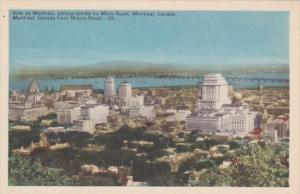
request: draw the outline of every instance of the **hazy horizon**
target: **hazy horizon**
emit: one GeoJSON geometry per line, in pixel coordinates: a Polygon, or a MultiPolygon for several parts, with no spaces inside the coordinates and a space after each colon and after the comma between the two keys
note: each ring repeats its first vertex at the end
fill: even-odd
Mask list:
{"type": "Polygon", "coordinates": [[[48,68],[61,66],[67,68],[83,66],[90,66],[107,62],[115,63],[120,61],[125,63],[136,62],[136,65],[145,63],[167,65],[184,66],[188,68],[202,67],[206,65],[223,68],[234,66],[256,66],[263,65],[272,67],[275,63],[288,66],[289,45],[288,24],[288,12],[276,11],[175,11],[176,16],[170,17],[148,17],[138,16],[118,17],[112,21],[50,21],[46,20],[38,21],[26,21],[10,20],[10,72],[14,72],[24,68],[48,68]]]}

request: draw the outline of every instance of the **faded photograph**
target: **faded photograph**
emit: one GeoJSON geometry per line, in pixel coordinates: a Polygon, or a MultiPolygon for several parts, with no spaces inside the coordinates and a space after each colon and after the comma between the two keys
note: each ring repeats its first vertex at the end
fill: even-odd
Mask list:
{"type": "Polygon", "coordinates": [[[289,13],[285,11],[200,11],[82,10],[75,11],[19,10],[10,10],[9,21],[9,137],[9,186],[130,186],[231,187],[289,187],[289,103],[289,13]]]}

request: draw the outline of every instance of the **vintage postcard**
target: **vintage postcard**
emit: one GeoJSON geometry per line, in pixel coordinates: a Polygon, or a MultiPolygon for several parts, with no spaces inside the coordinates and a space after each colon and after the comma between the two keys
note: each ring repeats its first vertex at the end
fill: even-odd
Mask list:
{"type": "Polygon", "coordinates": [[[102,1],[87,3],[75,0],[72,5],[68,1],[31,4],[4,1],[1,10],[1,193],[107,193],[172,192],[197,193],[201,192],[222,193],[299,193],[299,93],[299,2],[294,1],[242,2],[168,1],[147,2],[130,1],[126,3],[102,1]]]}

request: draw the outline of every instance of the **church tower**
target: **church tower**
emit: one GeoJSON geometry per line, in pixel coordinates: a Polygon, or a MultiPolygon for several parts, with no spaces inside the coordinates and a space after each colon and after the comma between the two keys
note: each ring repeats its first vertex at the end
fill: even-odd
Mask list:
{"type": "Polygon", "coordinates": [[[32,94],[35,94],[40,92],[40,90],[36,80],[34,80],[31,84],[29,88],[28,92],[32,94]]]}

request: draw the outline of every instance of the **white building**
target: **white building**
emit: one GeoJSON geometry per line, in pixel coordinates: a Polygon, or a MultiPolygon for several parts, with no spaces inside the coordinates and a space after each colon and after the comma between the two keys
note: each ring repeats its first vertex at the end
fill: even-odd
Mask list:
{"type": "Polygon", "coordinates": [[[74,130],[80,131],[84,131],[92,133],[95,131],[95,126],[96,124],[105,123],[107,122],[107,118],[109,114],[109,107],[105,105],[99,105],[87,104],[80,107],[80,117],[78,120],[74,120],[73,122],[73,126],[74,130]]]}
{"type": "Polygon", "coordinates": [[[129,117],[131,118],[144,117],[149,120],[150,120],[154,119],[156,115],[155,116],[154,107],[152,106],[134,106],[129,108],[129,117]]]}
{"type": "Polygon", "coordinates": [[[98,100],[94,98],[79,98],[78,100],[79,104],[98,104],[98,100]]]}
{"type": "Polygon", "coordinates": [[[34,80],[29,87],[28,91],[29,95],[27,97],[26,102],[33,104],[35,104],[41,101],[42,94],[41,96],[40,91],[38,84],[36,80],[34,80]]]}
{"type": "Polygon", "coordinates": [[[105,79],[104,84],[104,96],[107,97],[112,97],[116,96],[115,82],[114,81],[113,77],[109,76],[105,79]]]}
{"type": "Polygon", "coordinates": [[[132,89],[131,84],[125,81],[124,82],[120,84],[119,91],[119,98],[131,98],[132,94],[132,89]]]}
{"type": "Polygon", "coordinates": [[[119,100],[119,107],[124,108],[128,108],[130,105],[130,103],[132,95],[132,89],[131,84],[125,81],[122,83],[121,84],[119,88],[118,94],[119,100]]]}
{"type": "MultiPolygon", "coordinates": [[[[186,121],[187,116],[191,115],[191,111],[187,110],[177,110],[179,111],[173,110],[175,111],[171,113],[173,114],[169,117],[169,120],[174,121],[180,122],[185,121],[186,121]]],[[[169,111],[170,113],[170,110],[169,111]]]]}
{"type": "Polygon", "coordinates": [[[81,131],[85,132],[94,133],[95,131],[95,122],[92,120],[75,120],[73,125],[73,129],[77,131],[81,131]]]}
{"type": "Polygon", "coordinates": [[[90,95],[92,92],[92,85],[63,85],[61,88],[61,94],[66,95],[72,97],[76,97],[86,94],[86,95],[90,95]]]}
{"type": "Polygon", "coordinates": [[[42,95],[38,93],[34,93],[36,94],[30,94],[27,98],[27,102],[33,104],[35,104],[41,101],[42,95]]]}
{"type": "Polygon", "coordinates": [[[205,75],[202,84],[199,84],[198,91],[197,110],[200,112],[213,112],[221,109],[223,104],[230,104],[231,102],[230,97],[229,99],[228,93],[229,89],[228,84],[224,77],[220,74],[207,74],[209,75],[205,75]]]}
{"type": "Polygon", "coordinates": [[[124,108],[122,109],[127,109],[130,107],[143,106],[144,104],[144,97],[143,95],[139,95],[133,96],[132,93],[132,89],[131,84],[125,81],[120,85],[118,94],[119,100],[119,107],[124,108]]]}
{"type": "Polygon", "coordinates": [[[81,111],[81,107],[79,106],[72,106],[74,107],[63,108],[65,109],[60,109],[56,112],[57,114],[57,120],[59,124],[72,124],[75,120],[79,120],[80,119],[81,111]]]}
{"type": "Polygon", "coordinates": [[[109,114],[109,107],[105,105],[94,104],[90,104],[80,105],[71,101],[67,102],[68,101],[62,101],[55,103],[55,110],[57,114],[57,119],[59,124],[72,124],[76,121],[81,120],[92,120],[94,124],[101,123],[106,123],[107,121],[107,117],[109,114]]]}
{"type": "Polygon", "coordinates": [[[37,105],[33,106],[24,104],[25,105],[14,106],[10,106],[9,109],[9,119],[12,120],[19,120],[32,121],[36,120],[40,117],[49,114],[49,111],[46,106],[42,105],[37,105]]]}
{"type": "Polygon", "coordinates": [[[105,105],[97,105],[88,104],[81,106],[81,120],[92,120],[96,123],[94,124],[101,123],[105,123],[107,122],[107,118],[109,114],[109,107],[105,105]]]}
{"type": "Polygon", "coordinates": [[[136,95],[138,96],[131,97],[130,102],[130,106],[143,106],[144,104],[144,96],[142,95],[136,95]]]}
{"type": "Polygon", "coordinates": [[[231,102],[228,94],[229,86],[226,81],[224,77],[220,74],[210,74],[204,76],[203,84],[199,84],[198,98],[197,103],[197,109],[196,113],[187,116],[187,121],[186,128],[189,130],[197,130],[213,132],[230,132],[238,136],[245,136],[249,132],[254,129],[254,123],[256,116],[256,112],[252,112],[247,104],[230,104],[231,102]]]}
{"type": "Polygon", "coordinates": [[[54,111],[56,111],[56,112],[62,109],[71,108],[69,107],[79,106],[79,104],[77,102],[73,101],[58,101],[54,103],[54,111]]]}
{"type": "Polygon", "coordinates": [[[14,120],[19,120],[32,121],[36,120],[40,117],[49,114],[49,111],[45,105],[41,104],[36,104],[41,101],[42,94],[41,96],[40,91],[38,84],[36,80],[34,80],[29,87],[28,90],[29,95],[28,96],[21,94],[19,95],[16,91],[12,91],[12,93],[10,97],[11,98],[9,102],[9,119],[14,120]]]}

